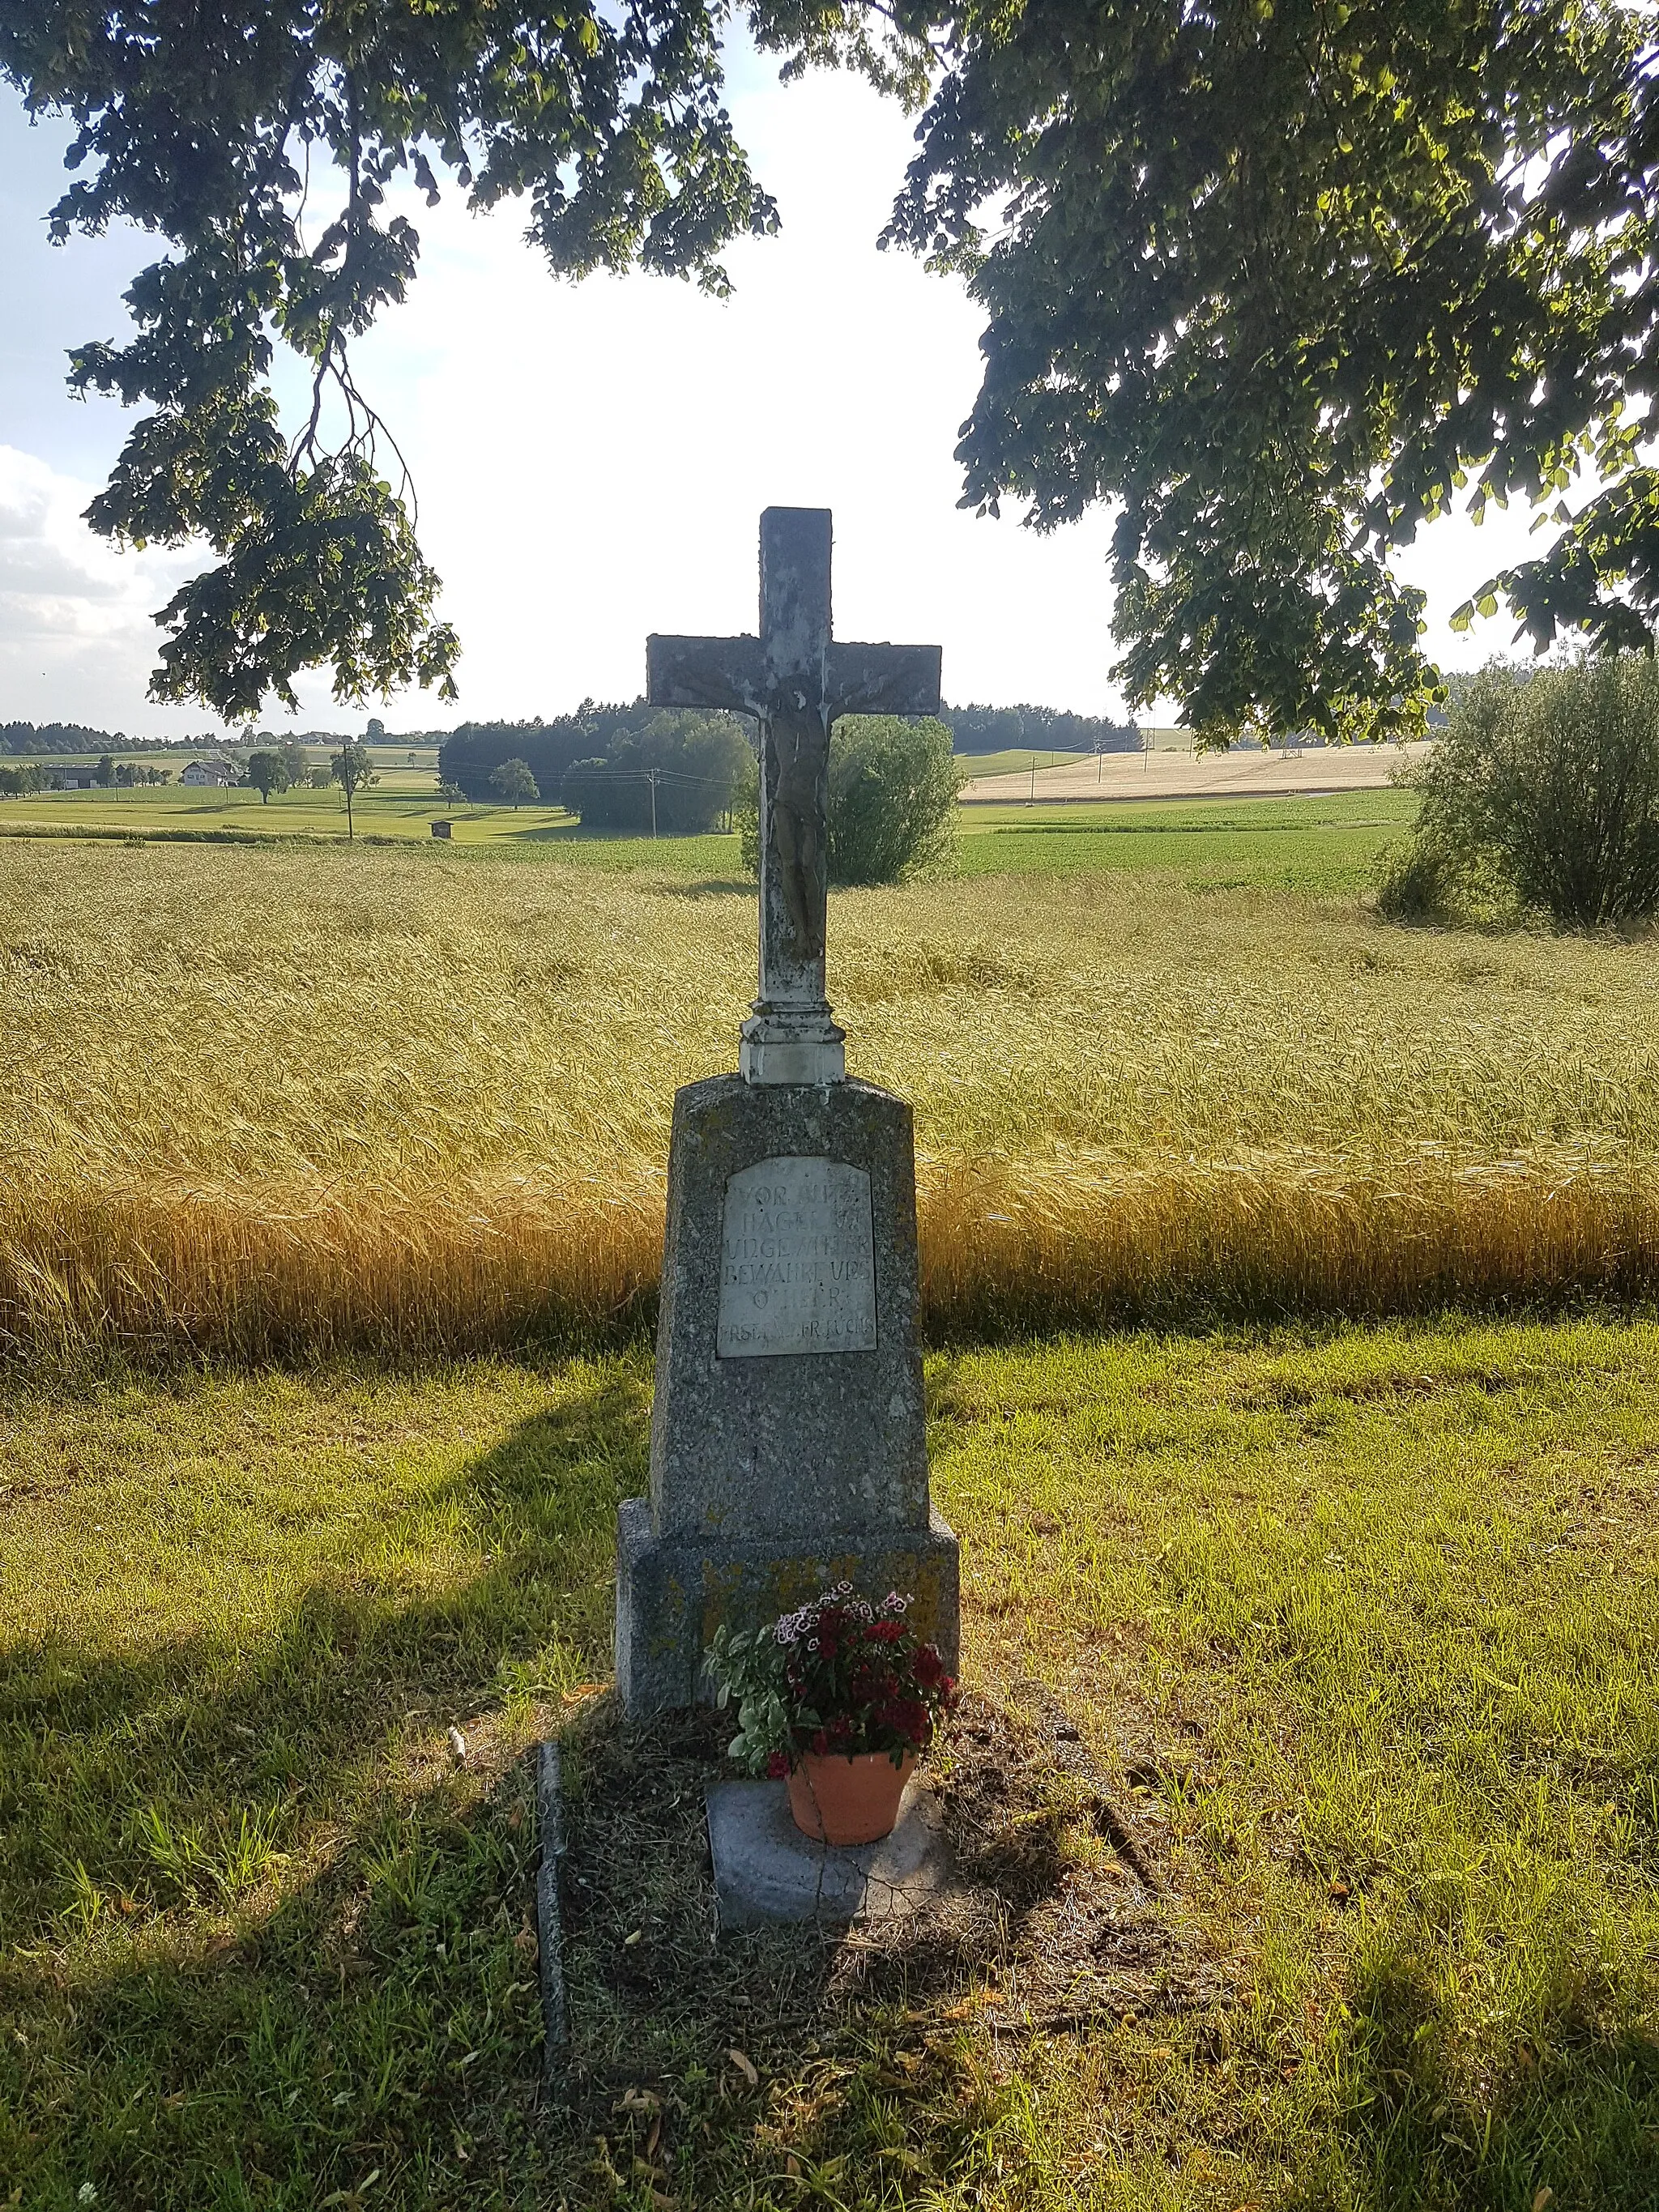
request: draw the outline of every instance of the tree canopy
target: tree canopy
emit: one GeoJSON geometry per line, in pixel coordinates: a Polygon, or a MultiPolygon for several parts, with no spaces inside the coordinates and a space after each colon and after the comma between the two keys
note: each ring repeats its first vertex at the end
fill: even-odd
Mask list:
{"type": "MultiPolygon", "coordinates": [[[[562,779],[560,803],[580,817],[584,826],[643,833],[682,834],[706,831],[722,821],[734,805],[752,760],[751,741],[744,722],[734,715],[707,711],[644,708],[642,721],[615,721],[605,753],[574,761],[562,779]]],[[[587,717],[599,723],[615,711],[600,708],[587,717]]]]}
{"type": "MultiPolygon", "coordinates": [[[[886,237],[964,276],[986,313],[984,383],[958,449],[969,505],[1017,504],[1039,529],[1111,501],[1120,678],[1133,704],[1172,695],[1206,737],[1292,726],[1358,737],[1419,727],[1425,698],[1420,597],[1391,574],[1389,556],[1455,501],[1559,502],[1541,552],[1471,595],[1483,611],[1504,596],[1538,645],[1577,629],[1601,649],[1650,644],[1659,612],[1659,474],[1644,454],[1656,375],[1656,0],[750,0],[750,28],[791,70],[837,60],[926,105],[918,151],[886,237]]],[[[342,702],[420,680],[450,693],[459,641],[441,620],[393,441],[352,375],[350,344],[413,279],[420,239],[393,186],[528,202],[530,233],[561,273],[642,264],[723,289],[723,246],[777,220],[720,104],[725,0],[594,0],[271,4],[5,0],[0,64],[33,107],[72,117],[76,178],[51,216],[57,236],[131,217],[172,248],[131,287],[132,339],[79,349],[70,381],[148,407],[89,516],[122,542],[207,540],[218,561],[169,603],[155,696],[200,698],[239,720],[309,665],[329,665],[342,702]],[[311,365],[313,404],[290,435],[280,428],[268,376],[278,340],[311,365]]]]}
{"type": "Polygon", "coordinates": [[[1484,612],[1501,591],[1540,647],[1574,626],[1602,647],[1650,642],[1659,605],[1659,475],[1641,459],[1656,380],[1654,8],[1611,0],[963,0],[950,22],[948,58],[889,236],[963,274],[988,315],[983,385],[958,448],[969,501],[989,510],[1018,498],[1040,528],[1113,501],[1119,674],[1133,704],[1170,694],[1206,736],[1309,726],[1344,737],[1415,730],[1424,712],[1420,593],[1395,580],[1388,556],[1468,488],[1477,513],[1489,502],[1565,495],[1547,550],[1475,594],[1484,612]],[[1573,506],[1574,480],[1590,461],[1609,483],[1573,506]]]}
{"type": "Polygon", "coordinates": [[[493,793],[504,803],[510,803],[515,811],[523,803],[538,801],[540,794],[536,779],[528,763],[520,757],[504,761],[491,772],[489,780],[493,793]]]}
{"type": "MultiPolygon", "coordinates": [[[[528,202],[530,234],[556,271],[574,276],[638,264],[725,288],[719,253],[733,237],[775,228],[775,204],[754,180],[721,103],[723,0],[434,1],[414,9],[386,0],[7,0],[0,11],[0,68],[34,112],[67,114],[76,126],[68,162],[79,174],[50,214],[56,239],[127,218],[172,246],[128,290],[135,333],[126,344],[90,342],[72,355],[71,385],[149,406],[88,514],[94,528],[125,544],[207,542],[219,562],[184,586],[159,617],[167,632],[151,695],[207,700],[230,720],[252,716],[270,692],[292,706],[294,675],[315,664],[332,668],[336,698],[354,703],[416,680],[452,696],[459,639],[434,613],[441,581],[422,554],[395,441],[353,375],[349,349],[384,307],[401,301],[417,269],[419,232],[387,194],[404,178],[434,203],[445,181],[483,210],[515,197],[528,202]],[[268,378],[278,340],[310,365],[310,410],[291,436],[281,429],[268,378]]],[[[838,56],[919,90],[920,50],[886,33],[884,56],[855,11],[817,0],[763,0],[757,33],[797,64],[838,56]]]]}
{"type": "Polygon", "coordinates": [[[292,781],[288,766],[280,752],[270,748],[253,750],[248,757],[246,771],[248,784],[259,792],[263,804],[267,804],[272,793],[287,791],[292,781]]]}
{"type": "MultiPolygon", "coordinates": [[[[957,795],[963,776],[953,757],[951,729],[939,719],[847,716],[836,720],[830,734],[826,792],[828,880],[837,888],[900,881],[946,856],[954,844],[957,795]]],[[[743,865],[753,875],[759,867],[758,763],[749,757],[737,811],[743,865]]]]}

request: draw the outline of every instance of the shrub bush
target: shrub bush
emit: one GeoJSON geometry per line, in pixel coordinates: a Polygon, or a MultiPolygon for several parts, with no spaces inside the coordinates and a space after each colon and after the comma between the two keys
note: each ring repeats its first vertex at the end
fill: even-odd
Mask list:
{"type": "MultiPolygon", "coordinates": [[[[830,739],[827,813],[829,877],[837,885],[862,885],[901,881],[950,851],[955,836],[956,804],[962,774],[953,760],[951,732],[939,720],[884,717],[846,717],[835,724],[830,739]]],[[[752,873],[758,866],[757,777],[751,768],[741,801],[743,861],[752,873]]]]}
{"type": "Polygon", "coordinates": [[[1379,893],[1379,908],[1402,919],[1425,919],[1479,896],[1482,881],[1568,927],[1598,927],[1641,920],[1659,910],[1659,668],[1649,655],[1540,669],[1529,676],[1498,665],[1484,671],[1470,684],[1420,778],[1423,801],[1412,844],[1390,857],[1379,893]]]}

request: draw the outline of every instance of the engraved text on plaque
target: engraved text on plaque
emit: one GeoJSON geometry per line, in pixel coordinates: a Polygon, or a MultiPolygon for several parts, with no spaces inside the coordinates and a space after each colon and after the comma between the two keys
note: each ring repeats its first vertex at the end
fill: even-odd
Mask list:
{"type": "Polygon", "coordinates": [[[869,1174],[862,1170],[821,1158],[776,1157],[762,1161],[729,1178],[725,1193],[717,1346],[720,1358],[867,1351],[876,1347],[876,1307],[869,1174]]]}

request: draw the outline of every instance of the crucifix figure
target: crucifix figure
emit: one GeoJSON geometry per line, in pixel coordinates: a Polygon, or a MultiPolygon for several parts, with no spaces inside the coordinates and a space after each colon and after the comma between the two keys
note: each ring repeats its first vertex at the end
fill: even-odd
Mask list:
{"type": "Polygon", "coordinates": [[[760,729],[759,994],[742,1029],[740,1073],[751,1084],[795,1085],[840,1082],[845,1076],[844,1033],[834,1022],[825,994],[825,926],[827,905],[827,775],[830,730],[835,719],[848,714],[928,714],[939,709],[940,648],[836,642],[831,635],[831,515],[829,510],[773,507],[760,518],[760,635],[722,639],[652,635],[647,641],[647,700],[651,705],[722,710],[755,716],[760,729]]]}

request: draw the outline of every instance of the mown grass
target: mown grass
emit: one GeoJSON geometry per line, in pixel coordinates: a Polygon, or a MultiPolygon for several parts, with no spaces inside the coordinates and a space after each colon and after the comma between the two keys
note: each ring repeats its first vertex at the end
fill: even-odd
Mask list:
{"type": "MultiPolygon", "coordinates": [[[[1101,869],[1157,868],[1177,871],[1193,889],[1255,888],[1357,894],[1370,883],[1377,853],[1408,828],[1417,802],[1411,793],[1384,791],[1309,799],[975,806],[961,810],[957,873],[1074,873],[1101,869]]],[[[463,857],[562,861],[586,868],[655,873],[730,886],[743,880],[738,837],[725,832],[655,839],[590,832],[558,807],[447,806],[434,792],[428,770],[391,769],[356,802],[356,835],[362,842],[432,848],[431,821],[448,818],[453,836],[431,855],[440,866],[463,857]]],[[[0,804],[0,837],[169,842],[337,844],[346,837],[343,801],[338,793],[296,789],[262,804],[254,791],[173,788],[58,793],[0,804]]]]}
{"type": "MultiPolygon", "coordinates": [[[[753,894],[739,886],[399,854],[12,846],[0,935],[1,1105],[9,1140],[0,1182],[0,1322],[16,1354],[72,1358],[84,1349],[309,1358],[358,1346],[424,1358],[631,1326],[647,1310],[658,1261],[669,1113],[676,1085],[728,1067],[753,982],[753,894]]],[[[929,1326],[944,1334],[1222,1311],[1401,1310],[1443,1301],[1651,1296],[1659,1279],[1653,1170],[1659,1087],[1659,947],[1522,934],[1503,939],[1393,930],[1352,903],[1260,891],[1203,893],[1150,869],[1051,880],[1012,875],[837,896],[832,907],[830,989],[851,1035],[851,1066],[915,1103],[929,1326]]]]}
{"type": "Polygon", "coordinates": [[[1393,789],[1334,794],[1320,799],[1211,799],[1182,805],[1121,803],[965,808],[957,866],[963,876],[1011,872],[1070,875],[1101,870],[1169,872],[1195,891],[1262,890],[1357,898],[1371,886],[1381,853],[1406,835],[1416,814],[1416,794],[1393,789]]]}
{"type": "MultiPolygon", "coordinates": [[[[0,2197],[33,2209],[612,2204],[1065,2209],[1638,2211],[1659,2199],[1658,1334],[1644,1323],[1488,1328],[1447,1322],[1087,1341],[935,1355],[929,1364],[935,1494],[964,1540],[967,1675],[982,1692],[1036,1677],[1063,1701],[1127,1818],[1159,1841],[1169,1972],[1067,2027],[1023,2016],[1019,1986],[974,1977],[948,2000],[898,1988],[825,2005],[809,2033],[771,2033],[757,1981],[749,2084],[725,2052],[732,2028],[694,2005],[628,2010],[639,1948],[592,1911],[573,1954],[571,2103],[541,2106],[529,1910],[534,1838],[525,1749],[606,1667],[611,1515],[644,1474],[647,1370],[639,1352],[539,1370],[493,1364],[405,1378],[341,1370],[8,1394],[0,1449],[0,2197]]],[[[1060,1879],[1112,1884],[1112,1852],[1061,1827],[1060,1879]]]]}

